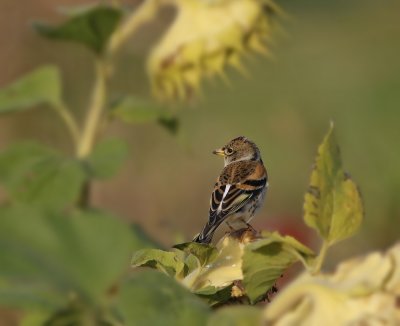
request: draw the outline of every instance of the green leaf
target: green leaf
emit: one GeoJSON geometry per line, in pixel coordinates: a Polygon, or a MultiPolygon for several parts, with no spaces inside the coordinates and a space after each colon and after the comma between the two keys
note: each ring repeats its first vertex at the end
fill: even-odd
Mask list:
{"type": "Polygon", "coordinates": [[[161,273],[154,271],[144,271],[135,274],[122,286],[116,307],[119,310],[126,325],[149,325],[176,326],[197,325],[201,326],[206,324],[210,311],[206,304],[194,295],[180,285],[173,279],[161,273]]]}
{"type": "Polygon", "coordinates": [[[117,101],[112,105],[111,116],[119,119],[126,123],[132,124],[136,124],[156,122],[173,134],[175,134],[179,127],[179,120],[171,114],[167,109],[149,101],[137,97],[129,96],[130,97],[125,97],[117,101]]]}
{"type": "Polygon", "coordinates": [[[71,159],[62,159],[45,161],[35,166],[31,172],[33,176],[27,176],[29,180],[25,183],[21,185],[13,195],[16,201],[36,205],[39,207],[54,209],[63,208],[74,204],[78,200],[82,186],[86,177],[81,165],[78,161],[71,159]]]}
{"type": "Polygon", "coordinates": [[[185,265],[184,273],[179,276],[184,277],[185,277],[196,270],[200,269],[202,265],[199,259],[194,255],[187,252],[181,251],[176,251],[181,260],[183,260],[183,261],[185,265]]]}
{"type": "Polygon", "coordinates": [[[209,306],[212,306],[225,303],[231,299],[232,298],[231,294],[232,290],[232,284],[222,288],[217,288],[212,286],[208,286],[193,292],[197,295],[206,300],[209,306]]]}
{"type": "Polygon", "coordinates": [[[51,208],[49,209],[63,208],[73,203],[78,199],[82,185],[86,179],[86,175],[80,162],[76,160],[63,157],[56,152],[52,150],[33,142],[23,142],[25,143],[15,144],[6,150],[0,153],[0,181],[4,186],[8,193],[12,201],[33,204],[43,208],[51,208]]]}
{"type": "Polygon", "coordinates": [[[88,159],[88,165],[91,175],[100,179],[108,178],[113,176],[117,172],[121,165],[128,155],[128,148],[126,144],[119,139],[107,139],[97,144],[88,159]]]}
{"type": "Polygon", "coordinates": [[[158,123],[165,128],[172,134],[174,135],[178,132],[179,126],[179,120],[175,117],[161,117],[158,119],[158,123]]]}
{"type": "Polygon", "coordinates": [[[288,236],[283,236],[276,232],[272,233],[267,232],[263,232],[263,238],[250,243],[245,247],[242,266],[243,274],[243,283],[247,295],[252,303],[256,303],[264,297],[267,292],[276,282],[290,265],[299,260],[307,267],[311,267],[314,261],[315,254],[310,249],[299,242],[295,238],[288,236]]]}
{"type": "MultiPolygon", "coordinates": [[[[215,295],[220,289],[217,288],[213,286],[206,286],[194,292],[195,294],[203,296],[208,296],[215,295]]],[[[229,286],[225,288],[231,288],[231,286],[229,286]]],[[[229,296],[230,298],[230,295],[229,296]]]]}
{"type": "Polygon", "coordinates": [[[282,244],[282,248],[289,253],[290,253],[296,258],[301,261],[306,268],[311,268],[314,263],[316,255],[312,250],[303,244],[293,237],[289,236],[283,236],[276,232],[269,232],[263,231],[262,235],[264,239],[254,242],[252,249],[260,248],[268,244],[273,242],[277,242],[282,244]]]}
{"type": "Polygon", "coordinates": [[[177,253],[173,252],[169,252],[157,249],[143,249],[134,253],[131,263],[133,267],[138,267],[145,266],[158,269],[168,275],[173,277],[181,274],[184,270],[185,265],[177,253]]]}
{"type": "Polygon", "coordinates": [[[50,314],[46,311],[36,310],[32,311],[28,311],[24,312],[24,314],[20,322],[19,326],[41,326],[45,325],[48,326],[44,323],[48,320],[50,314]]]}
{"type": "MultiPolygon", "coordinates": [[[[22,309],[26,308],[30,310],[39,311],[47,317],[51,311],[63,305],[65,298],[62,294],[54,290],[52,286],[43,282],[32,281],[28,283],[23,281],[19,283],[6,277],[2,276],[0,278],[0,305],[22,309]]],[[[22,263],[20,267],[24,267],[22,263]]],[[[2,253],[0,250],[0,256],[2,253]]],[[[2,261],[1,256],[0,261],[2,261]]]]}
{"type": "Polygon", "coordinates": [[[24,179],[26,174],[37,164],[47,159],[52,159],[58,155],[51,149],[32,141],[25,141],[27,142],[16,143],[0,153],[0,181],[6,188],[11,190],[18,187],[18,186],[24,179]]]}
{"type": "Polygon", "coordinates": [[[58,105],[61,99],[61,84],[58,67],[47,65],[34,70],[23,77],[15,81],[11,84],[0,90],[0,113],[22,111],[34,107],[35,105],[44,104],[58,105]]]}
{"type": "Polygon", "coordinates": [[[363,206],[360,194],[356,185],[342,169],[342,163],[338,146],[334,135],[333,124],[319,147],[314,170],[312,171],[309,189],[305,196],[304,209],[304,218],[307,225],[318,231],[321,237],[327,241],[329,245],[345,239],[351,236],[358,230],[363,218],[363,206]]]}
{"type": "Polygon", "coordinates": [[[111,313],[106,309],[98,309],[98,307],[94,307],[89,305],[81,300],[74,298],[72,298],[67,305],[61,308],[51,312],[51,314],[47,316],[43,323],[38,325],[52,326],[69,325],[90,325],[94,326],[99,325],[106,326],[110,326],[114,325],[107,320],[107,317],[111,316],[111,313]]]}
{"type": "Polygon", "coordinates": [[[52,26],[42,23],[35,23],[34,26],[38,33],[50,39],[71,41],[83,44],[91,49],[98,54],[104,51],[106,45],[110,37],[117,27],[122,16],[122,12],[118,8],[99,5],[75,12],[66,22],[58,26],[52,26]]]}
{"type": "Polygon", "coordinates": [[[187,254],[191,254],[198,258],[202,266],[206,265],[208,262],[213,261],[216,257],[218,253],[217,249],[216,248],[206,244],[195,243],[193,242],[187,242],[189,243],[184,243],[175,245],[174,248],[181,250],[187,253],[187,254]]]}
{"type": "Polygon", "coordinates": [[[212,314],[206,326],[246,326],[263,325],[262,320],[262,311],[256,307],[246,306],[232,306],[230,307],[225,307],[216,311],[214,314],[212,314]]]}
{"type": "Polygon", "coordinates": [[[0,209],[0,280],[11,288],[12,284],[16,289],[16,293],[10,303],[11,292],[6,293],[0,290],[0,302],[4,304],[22,305],[27,304],[27,308],[31,308],[30,302],[53,306],[60,305],[62,300],[66,302],[70,295],[78,296],[87,302],[98,302],[104,299],[107,292],[127,269],[131,252],[143,246],[126,225],[113,217],[99,212],[78,212],[70,216],[42,212],[31,206],[15,206],[0,209]],[[57,298],[53,301],[48,299],[57,298]]]}

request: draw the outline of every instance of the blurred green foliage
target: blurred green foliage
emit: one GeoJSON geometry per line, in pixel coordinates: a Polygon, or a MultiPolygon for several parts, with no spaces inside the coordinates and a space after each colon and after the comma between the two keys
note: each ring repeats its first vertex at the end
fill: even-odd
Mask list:
{"type": "Polygon", "coordinates": [[[88,47],[97,53],[101,53],[105,48],[109,39],[121,20],[122,14],[120,9],[103,6],[94,6],[92,7],[86,7],[70,11],[71,19],[68,20],[63,24],[59,26],[52,26],[42,23],[35,23],[33,26],[40,34],[51,39],[69,41],[80,43],[88,47]]]}
{"type": "Polygon", "coordinates": [[[43,208],[58,210],[57,209],[64,208],[78,200],[82,186],[86,178],[84,171],[81,163],[58,152],[49,148],[34,142],[17,143],[0,154],[0,180],[2,185],[6,191],[10,202],[37,205],[43,208]]]}
{"type": "Polygon", "coordinates": [[[59,72],[57,68],[49,65],[38,69],[25,76],[21,79],[2,90],[0,96],[0,113],[4,113],[17,111],[31,109],[36,105],[43,104],[43,103],[48,104],[58,105],[61,99],[61,88],[59,72]]]}

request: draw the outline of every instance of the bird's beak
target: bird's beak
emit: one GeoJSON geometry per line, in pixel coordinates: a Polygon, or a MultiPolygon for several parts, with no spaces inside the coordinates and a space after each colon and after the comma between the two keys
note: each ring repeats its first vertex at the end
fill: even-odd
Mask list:
{"type": "Polygon", "coordinates": [[[223,149],[217,149],[212,152],[213,154],[221,156],[225,156],[224,151],[223,149]]]}

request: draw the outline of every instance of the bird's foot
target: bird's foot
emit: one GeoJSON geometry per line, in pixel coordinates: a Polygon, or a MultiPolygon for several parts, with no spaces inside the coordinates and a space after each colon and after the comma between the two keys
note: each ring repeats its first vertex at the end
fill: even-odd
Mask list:
{"type": "Polygon", "coordinates": [[[257,231],[256,231],[254,227],[250,224],[246,222],[245,223],[248,229],[254,232],[259,232],[257,231]]]}

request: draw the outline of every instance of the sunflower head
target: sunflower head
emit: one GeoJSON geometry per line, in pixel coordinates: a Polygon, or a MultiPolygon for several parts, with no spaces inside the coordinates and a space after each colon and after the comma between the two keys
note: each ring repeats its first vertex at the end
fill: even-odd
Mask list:
{"type": "Polygon", "coordinates": [[[242,71],[241,58],[244,54],[254,51],[263,53],[267,53],[266,41],[271,34],[271,19],[277,10],[273,3],[267,0],[174,0],[177,7],[177,16],[161,40],[151,52],[148,62],[148,71],[151,81],[153,91],[157,98],[165,100],[185,100],[189,99],[199,92],[202,79],[207,76],[213,77],[215,75],[223,76],[225,67],[231,65],[242,71]]]}

